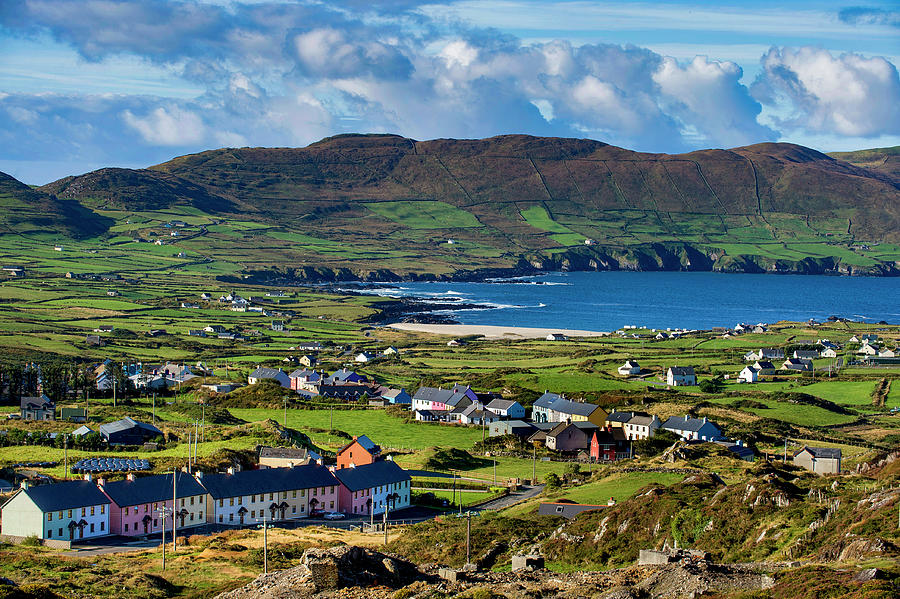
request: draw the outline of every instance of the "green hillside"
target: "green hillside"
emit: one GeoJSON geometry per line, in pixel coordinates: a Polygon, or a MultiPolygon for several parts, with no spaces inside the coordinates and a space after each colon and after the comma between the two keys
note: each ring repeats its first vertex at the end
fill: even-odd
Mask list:
{"type": "Polygon", "coordinates": [[[4,173],[0,173],[0,233],[8,235],[35,234],[60,234],[74,238],[95,236],[106,231],[113,221],[86,208],[74,200],[60,200],[49,194],[33,189],[4,173]]]}
{"type": "Polygon", "coordinates": [[[168,220],[179,219],[190,226],[165,242],[217,265],[214,274],[242,272],[264,277],[329,278],[412,276],[458,276],[476,271],[525,272],[536,269],[611,269],[896,274],[900,251],[900,184],[891,174],[858,166],[797,145],[768,143],[727,150],[706,150],[678,155],[638,153],[595,141],[510,135],[481,140],[416,141],[393,135],[341,135],[300,148],[249,148],[213,150],[180,157],[145,170],[105,169],[44,185],[43,191],[71,199],[116,221],[113,232],[127,239],[169,237],[168,220]]]}
{"type": "Polygon", "coordinates": [[[900,180],[900,146],[879,148],[845,152],[831,152],[828,156],[850,163],[854,165],[890,175],[894,177],[895,181],[900,180]]]}

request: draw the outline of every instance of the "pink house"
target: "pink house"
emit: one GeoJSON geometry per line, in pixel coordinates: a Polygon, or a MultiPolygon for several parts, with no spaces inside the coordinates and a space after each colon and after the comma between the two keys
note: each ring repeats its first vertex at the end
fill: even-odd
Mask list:
{"type": "MultiPolygon", "coordinates": [[[[160,533],[164,525],[171,531],[171,516],[163,513],[171,514],[173,499],[173,478],[171,474],[147,476],[138,478],[133,474],[128,474],[125,480],[110,482],[100,478],[97,482],[99,489],[111,500],[110,513],[110,533],[127,536],[135,536],[160,533]]],[[[206,491],[193,477],[185,473],[178,472],[175,482],[176,506],[176,524],[179,529],[205,524],[206,491]]]]}
{"type": "Polygon", "coordinates": [[[380,514],[388,508],[392,511],[409,507],[411,498],[411,476],[391,460],[386,460],[359,466],[352,465],[347,468],[334,470],[334,475],[340,482],[340,508],[344,513],[359,515],[380,514]]]}

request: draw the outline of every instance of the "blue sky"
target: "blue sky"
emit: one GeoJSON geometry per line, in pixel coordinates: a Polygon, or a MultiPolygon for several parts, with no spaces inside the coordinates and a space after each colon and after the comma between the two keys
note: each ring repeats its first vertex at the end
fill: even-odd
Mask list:
{"type": "Polygon", "coordinates": [[[677,152],[773,141],[798,143],[826,151],[900,144],[900,9],[897,2],[705,2],[701,1],[631,2],[508,0],[417,1],[133,0],[3,0],[0,4],[0,169],[32,184],[105,166],[148,166],[181,154],[217,147],[254,146],[299,146],[341,132],[392,132],[420,139],[440,137],[472,138],[508,133],[588,137],[644,152],[677,152]]]}

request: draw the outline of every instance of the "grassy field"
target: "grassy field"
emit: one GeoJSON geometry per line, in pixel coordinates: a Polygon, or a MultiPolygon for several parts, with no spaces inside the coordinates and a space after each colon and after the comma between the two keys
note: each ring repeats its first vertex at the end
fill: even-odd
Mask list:
{"type": "Polygon", "coordinates": [[[436,229],[467,228],[480,226],[478,219],[470,213],[443,202],[431,201],[392,201],[388,202],[367,203],[366,207],[373,212],[383,217],[401,224],[406,227],[413,229],[436,229]]]}
{"type": "Polygon", "coordinates": [[[559,497],[580,503],[605,504],[610,497],[618,501],[623,501],[634,495],[637,491],[650,484],[659,484],[665,486],[681,481],[685,476],[672,473],[639,473],[616,473],[595,482],[591,482],[572,489],[568,489],[558,494],[559,497]]]}

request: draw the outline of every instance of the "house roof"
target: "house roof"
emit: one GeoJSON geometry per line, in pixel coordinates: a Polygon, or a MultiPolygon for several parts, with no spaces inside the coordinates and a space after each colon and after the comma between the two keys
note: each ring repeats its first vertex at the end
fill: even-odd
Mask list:
{"type": "Polygon", "coordinates": [[[81,426],[72,431],[71,436],[80,436],[88,434],[95,432],[91,428],[85,425],[81,425],[81,426]]]}
{"type": "MultiPolygon", "coordinates": [[[[168,474],[138,477],[133,480],[124,480],[106,483],[103,489],[113,502],[120,507],[165,501],[172,498],[172,476],[168,474]]],[[[178,498],[202,495],[206,495],[206,491],[191,475],[178,471],[175,483],[175,491],[178,498]]]]}
{"type": "Polygon", "coordinates": [[[300,378],[306,378],[313,381],[320,380],[321,376],[318,372],[305,368],[301,369],[297,369],[289,374],[289,378],[293,379],[300,378]]]}
{"type": "Polygon", "coordinates": [[[410,475],[392,460],[385,460],[366,465],[337,470],[334,474],[342,484],[352,492],[407,480],[411,479],[410,475]]]}
{"type": "Polygon", "coordinates": [[[363,381],[368,379],[364,376],[359,374],[354,371],[345,368],[336,371],[325,381],[331,384],[338,382],[345,382],[351,379],[355,379],[363,381]]]}
{"type": "Polygon", "coordinates": [[[662,428],[673,430],[680,430],[693,432],[697,432],[706,425],[709,424],[718,429],[716,425],[706,419],[699,419],[699,418],[672,416],[663,424],[662,428]]]}
{"type": "Polygon", "coordinates": [[[261,367],[253,371],[249,376],[252,378],[260,379],[273,378],[277,378],[280,374],[284,374],[282,370],[280,369],[261,367]]]}
{"type": "Polygon", "coordinates": [[[533,406],[543,408],[550,408],[553,402],[561,398],[560,394],[551,393],[547,390],[543,395],[534,402],[533,406]]]}
{"type": "Polygon", "coordinates": [[[626,423],[639,426],[649,426],[653,421],[655,417],[650,415],[644,414],[635,413],[635,415],[626,423]]]}
{"type": "Polygon", "coordinates": [[[365,435],[363,435],[358,437],[340,449],[337,453],[340,454],[350,447],[355,443],[357,443],[368,452],[373,455],[381,452],[381,448],[365,435]]]}
{"type": "Polygon", "coordinates": [[[83,507],[94,505],[109,504],[110,500],[98,488],[92,481],[76,480],[61,483],[33,486],[22,491],[44,512],[58,511],[83,507]]]}
{"type": "Polygon", "coordinates": [[[795,457],[806,450],[817,459],[841,459],[842,454],[840,448],[836,448],[812,447],[806,446],[796,453],[795,457]]]}
{"type": "Polygon", "coordinates": [[[322,459],[319,454],[306,448],[271,447],[265,446],[260,448],[259,453],[259,458],[297,459],[301,460],[309,458],[316,460],[322,459]]]}
{"type": "Polygon", "coordinates": [[[550,404],[550,409],[559,413],[583,416],[589,416],[594,413],[594,411],[598,409],[597,405],[587,403],[577,402],[562,398],[560,398],[550,404]]]}
{"type": "Polygon", "coordinates": [[[760,360],[754,364],[757,368],[761,369],[770,370],[768,369],[774,370],[775,368],[774,364],[770,361],[764,361],[760,360]]]}
{"type": "Polygon", "coordinates": [[[419,388],[413,398],[415,400],[435,402],[455,406],[464,398],[473,399],[476,397],[470,388],[457,385],[452,388],[448,389],[428,387],[423,387],[419,388]],[[471,397],[467,394],[473,393],[471,397]]]}
{"type": "Polygon", "coordinates": [[[21,397],[20,404],[22,409],[48,409],[53,407],[54,403],[45,394],[38,397],[30,396],[32,397],[21,397]]]}
{"type": "Polygon", "coordinates": [[[489,409],[494,409],[507,410],[514,405],[518,403],[514,400],[498,399],[494,399],[485,406],[489,409]]]}
{"type": "Polygon", "coordinates": [[[108,436],[115,433],[133,429],[134,428],[139,428],[154,436],[163,434],[162,431],[153,425],[135,420],[129,417],[126,417],[122,419],[111,423],[100,425],[99,430],[100,434],[104,436],[108,436]]]}
{"type": "Polygon", "coordinates": [[[744,458],[755,455],[752,449],[744,445],[739,445],[733,441],[727,440],[729,441],[713,441],[717,444],[736,454],[739,458],[744,458]]]}
{"type": "Polygon", "coordinates": [[[614,422],[627,423],[634,417],[636,413],[632,412],[620,412],[616,411],[611,413],[607,417],[607,422],[614,422]]]}
{"type": "Polygon", "coordinates": [[[314,463],[290,468],[273,468],[242,471],[231,474],[220,474],[204,475],[200,481],[214,499],[257,494],[265,492],[278,492],[316,487],[333,486],[337,484],[337,480],[326,467],[314,463]]]}
{"type": "Polygon", "coordinates": [[[668,369],[675,376],[682,376],[695,375],[694,368],[690,366],[686,367],[673,366],[668,369]]]}

